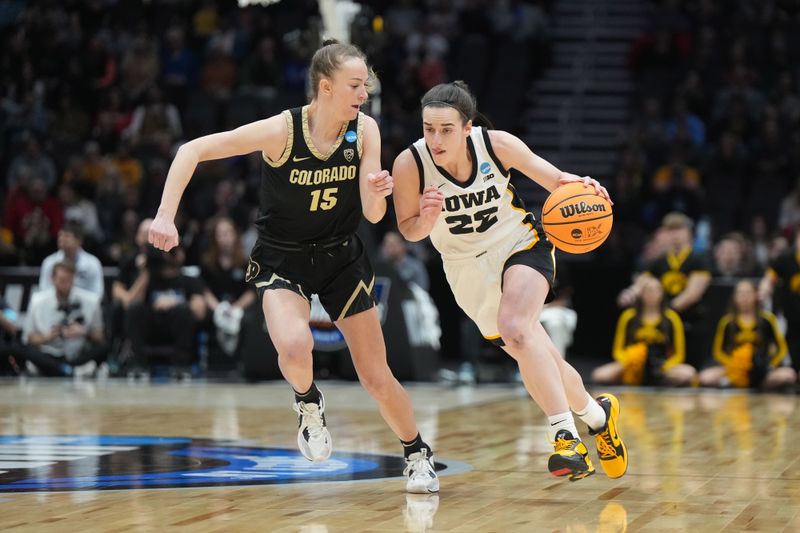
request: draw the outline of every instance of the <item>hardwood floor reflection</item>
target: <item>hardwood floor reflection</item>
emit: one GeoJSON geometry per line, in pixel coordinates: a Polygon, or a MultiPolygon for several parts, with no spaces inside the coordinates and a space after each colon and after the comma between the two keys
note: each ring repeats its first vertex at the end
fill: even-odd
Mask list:
{"type": "MultiPolygon", "coordinates": [[[[628,473],[615,481],[604,476],[598,464],[598,474],[574,483],[551,477],[546,470],[545,418],[522,391],[507,387],[451,388],[418,385],[409,387],[423,436],[434,446],[437,458],[460,474],[443,472],[440,495],[405,495],[400,463],[387,458],[389,479],[325,482],[337,473],[371,469],[371,454],[399,456],[399,444],[381,419],[373,402],[356,384],[322,383],[335,451],[368,454],[333,463],[318,471],[287,456],[258,451],[270,447],[295,449],[296,422],[286,385],[78,383],[45,380],[0,382],[0,529],[8,531],[267,531],[320,533],[367,531],[457,532],[598,531],[800,531],[800,422],[797,396],[695,391],[616,391],[622,405],[620,427],[631,457],[628,473]],[[279,471],[280,484],[153,489],[173,476],[174,463],[193,476],[224,481],[226,472],[236,468],[266,483],[279,471]],[[139,488],[131,490],[94,490],[120,487],[133,473],[139,488]],[[222,449],[241,460],[238,468],[214,450],[222,449]],[[50,488],[51,492],[8,492],[16,487],[50,488]],[[187,451],[182,438],[206,439],[187,451]],[[82,436],[61,442],[51,436],[82,436]],[[152,442],[144,437],[176,437],[152,442]],[[70,485],[76,491],[52,491],[70,485]],[[52,480],[57,472],[70,477],[52,480]]],[[[586,443],[594,455],[592,438],[586,443]]]]}

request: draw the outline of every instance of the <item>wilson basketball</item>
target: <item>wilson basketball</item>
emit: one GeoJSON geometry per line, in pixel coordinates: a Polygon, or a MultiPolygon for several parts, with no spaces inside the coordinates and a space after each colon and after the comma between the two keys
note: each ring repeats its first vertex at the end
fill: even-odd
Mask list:
{"type": "Polygon", "coordinates": [[[575,254],[586,253],[599,247],[608,237],[612,228],[613,216],[611,204],[604,197],[597,195],[593,187],[584,187],[583,183],[570,183],[561,186],[551,193],[544,204],[541,217],[543,228],[554,246],[563,251],[575,254]]]}

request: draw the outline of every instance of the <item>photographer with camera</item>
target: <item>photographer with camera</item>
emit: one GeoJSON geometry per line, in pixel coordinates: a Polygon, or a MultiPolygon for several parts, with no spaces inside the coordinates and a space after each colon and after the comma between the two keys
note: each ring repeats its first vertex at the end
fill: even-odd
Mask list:
{"type": "Polygon", "coordinates": [[[184,251],[178,247],[166,253],[148,245],[144,257],[145,263],[134,283],[138,287],[129,303],[127,315],[127,329],[133,350],[135,371],[144,370],[151,357],[162,355],[173,365],[173,373],[179,377],[187,377],[195,358],[195,338],[198,322],[204,318],[206,313],[202,284],[199,279],[184,275],[181,270],[184,262],[184,251]]]}
{"type": "Polygon", "coordinates": [[[82,248],[83,242],[83,228],[79,223],[72,221],[67,221],[58,234],[58,251],[45,258],[41,266],[39,285],[39,290],[52,289],[53,268],[56,263],[62,261],[68,261],[75,266],[75,286],[94,293],[102,299],[104,295],[104,281],[102,265],[99,259],[82,248]]]}
{"type": "Polygon", "coordinates": [[[77,376],[94,374],[98,365],[104,361],[107,354],[99,296],[74,285],[76,269],[74,264],[68,261],[58,261],[52,267],[52,288],[42,290],[33,296],[28,307],[23,332],[23,341],[30,348],[26,354],[27,359],[42,375],[55,376],[77,376]]]}

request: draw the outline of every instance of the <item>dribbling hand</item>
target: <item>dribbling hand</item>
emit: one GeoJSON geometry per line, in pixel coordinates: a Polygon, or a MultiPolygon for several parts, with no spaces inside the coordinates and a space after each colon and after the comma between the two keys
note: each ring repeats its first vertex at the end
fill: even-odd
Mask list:
{"type": "Polygon", "coordinates": [[[420,198],[420,217],[427,220],[435,220],[439,215],[441,213],[444,200],[444,195],[440,190],[435,187],[430,186],[425,188],[420,198]]]}
{"type": "Polygon", "coordinates": [[[393,178],[387,170],[383,170],[375,174],[368,174],[368,189],[370,193],[376,196],[384,198],[392,194],[393,188],[393,178]]]}
{"type": "Polygon", "coordinates": [[[179,239],[177,230],[173,221],[162,215],[157,215],[151,224],[148,234],[148,242],[152,244],[157,249],[165,251],[169,251],[173,248],[178,245],[179,239]]]}
{"type": "Polygon", "coordinates": [[[562,176],[559,181],[559,185],[576,182],[583,183],[585,187],[593,187],[596,194],[605,198],[613,205],[613,203],[606,188],[600,185],[599,181],[587,176],[581,177],[568,174],[562,176]]]}

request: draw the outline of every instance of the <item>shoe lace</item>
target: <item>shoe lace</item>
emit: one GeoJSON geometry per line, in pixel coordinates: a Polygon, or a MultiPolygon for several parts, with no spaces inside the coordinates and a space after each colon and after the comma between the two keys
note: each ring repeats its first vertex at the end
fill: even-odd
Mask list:
{"type": "Polygon", "coordinates": [[[410,455],[406,460],[407,465],[403,471],[403,475],[410,478],[414,478],[421,474],[425,474],[433,478],[433,469],[428,458],[428,454],[427,449],[422,449],[421,451],[410,455]]]}
{"type": "Polygon", "coordinates": [[[598,450],[602,458],[611,458],[616,457],[617,453],[615,448],[612,443],[610,434],[608,430],[607,430],[600,435],[601,439],[597,441],[598,450]]]}
{"type": "Polygon", "coordinates": [[[323,437],[324,425],[322,417],[320,412],[319,405],[314,403],[299,402],[295,407],[295,410],[303,417],[303,421],[309,434],[309,439],[317,439],[323,437]]]}
{"type": "Polygon", "coordinates": [[[558,437],[555,442],[550,442],[555,447],[555,451],[557,452],[569,449],[577,442],[577,439],[565,439],[562,437],[558,437]]]}

